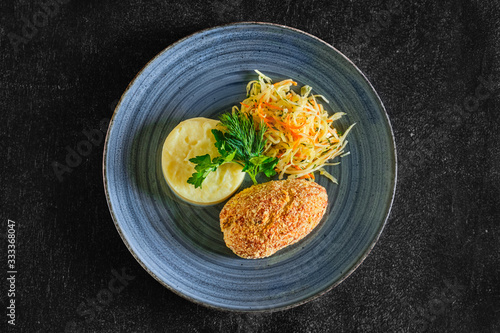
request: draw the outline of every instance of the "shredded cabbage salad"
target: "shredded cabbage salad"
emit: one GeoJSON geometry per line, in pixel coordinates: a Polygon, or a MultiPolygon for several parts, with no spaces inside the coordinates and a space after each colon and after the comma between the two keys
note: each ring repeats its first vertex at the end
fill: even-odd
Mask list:
{"type": "Polygon", "coordinates": [[[232,111],[246,113],[252,116],[256,125],[263,122],[268,126],[264,135],[267,140],[264,152],[266,156],[279,158],[276,170],[280,179],[286,178],[303,178],[314,180],[314,172],[318,171],[336,184],[336,179],[323,168],[329,165],[335,165],[340,163],[328,163],[335,157],[349,155],[344,150],[348,142],[345,138],[355,124],[350,125],[342,135],[334,126],[334,122],[344,116],[345,112],[337,112],[330,116],[318,99],[328,102],[324,96],[311,94],[312,87],[305,85],[300,90],[300,94],[293,91],[290,87],[298,85],[291,78],[275,83],[268,77],[256,70],[259,76],[257,80],[250,81],[247,86],[247,98],[240,103],[242,107],[234,106],[232,111]]]}

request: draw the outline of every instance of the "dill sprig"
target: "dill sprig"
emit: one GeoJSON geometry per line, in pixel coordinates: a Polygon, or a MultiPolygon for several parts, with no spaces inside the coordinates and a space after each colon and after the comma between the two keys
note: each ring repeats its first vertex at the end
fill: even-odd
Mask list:
{"type": "Polygon", "coordinates": [[[275,167],[279,159],[263,155],[266,142],[264,138],[264,134],[267,128],[263,121],[256,127],[250,116],[245,113],[234,111],[229,113],[225,113],[220,116],[220,121],[224,130],[213,129],[212,132],[216,141],[215,146],[218,150],[220,156],[211,159],[208,154],[190,159],[195,165],[196,172],[186,181],[196,187],[201,187],[202,183],[209,173],[216,170],[219,166],[225,163],[236,163],[242,166],[244,172],[248,173],[254,184],[257,184],[256,175],[262,172],[267,176],[270,177],[276,174],[275,167]]]}

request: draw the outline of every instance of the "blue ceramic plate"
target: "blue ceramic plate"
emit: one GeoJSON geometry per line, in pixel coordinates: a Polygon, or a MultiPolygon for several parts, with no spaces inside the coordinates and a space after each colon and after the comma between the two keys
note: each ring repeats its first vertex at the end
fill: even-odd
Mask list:
{"type": "Polygon", "coordinates": [[[170,46],[150,61],[129,86],[118,104],[108,132],[104,156],[104,185],[111,214],[123,241],[140,264],[159,282],[174,292],[194,302],[219,309],[242,311],[262,311],[288,308],[308,301],[334,287],[354,271],[371,250],[381,233],[389,213],[395,190],[396,168],[395,147],[390,123],[380,99],[366,78],[354,64],[330,45],[311,35],[288,27],[262,23],[238,23],[198,32],[170,46]],[[341,131],[353,122],[358,123],[349,135],[347,149],[352,154],[341,159],[341,165],[329,167],[329,171],[339,179],[339,186],[318,175],[317,181],[328,190],[329,205],[321,224],[303,240],[265,259],[251,260],[238,258],[225,246],[217,217],[224,204],[205,207],[193,206],[178,199],[169,188],[162,175],[161,158],[162,145],[169,132],[182,120],[199,116],[217,119],[218,115],[244,99],[246,83],[256,77],[255,68],[276,80],[293,77],[300,85],[312,85],[314,93],[324,95],[329,101],[327,111],[341,110],[349,114],[338,121],[341,131]]]}

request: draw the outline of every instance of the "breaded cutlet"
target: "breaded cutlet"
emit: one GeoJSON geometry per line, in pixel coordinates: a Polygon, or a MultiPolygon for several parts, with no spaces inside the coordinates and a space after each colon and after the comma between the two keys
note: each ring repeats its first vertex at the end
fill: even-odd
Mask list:
{"type": "Polygon", "coordinates": [[[291,180],[272,181],[252,186],[240,192],[231,198],[222,209],[220,215],[220,224],[226,245],[238,256],[251,259],[262,258],[272,255],[277,251],[302,239],[315,228],[324,215],[329,200],[325,188],[312,181],[295,179],[291,180]]]}

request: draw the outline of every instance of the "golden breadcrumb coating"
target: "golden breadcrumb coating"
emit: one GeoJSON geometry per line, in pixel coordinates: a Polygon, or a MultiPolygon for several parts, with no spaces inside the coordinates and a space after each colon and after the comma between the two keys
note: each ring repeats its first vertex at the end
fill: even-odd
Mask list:
{"type": "Polygon", "coordinates": [[[291,180],[272,181],[252,186],[242,191],[231,198],[222,209],[220,215],[220,224],[226,245],[238,256],[251,259],[268,257],[279,250],[300,240],[315,228],[324,215],[329,200],[325,188],[312,181],[295,179],[291,180]]]}

